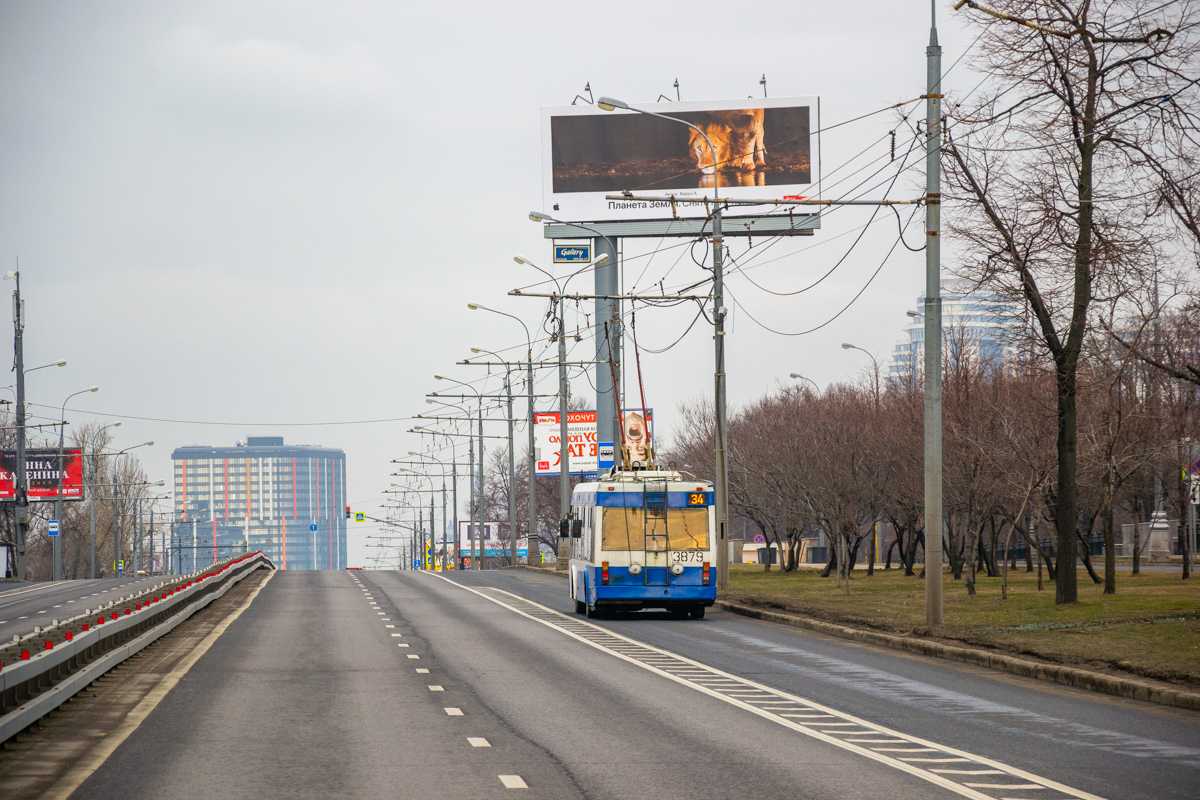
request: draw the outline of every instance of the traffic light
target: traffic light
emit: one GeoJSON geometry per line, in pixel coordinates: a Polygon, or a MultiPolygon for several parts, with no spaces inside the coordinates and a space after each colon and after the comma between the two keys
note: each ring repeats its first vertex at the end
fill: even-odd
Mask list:
{"type": "Polygon", "coordinates": [[[345,518],[349,521],[352,517],[352,515],[350,506],[346,506],[345,511],[345,518]]]}

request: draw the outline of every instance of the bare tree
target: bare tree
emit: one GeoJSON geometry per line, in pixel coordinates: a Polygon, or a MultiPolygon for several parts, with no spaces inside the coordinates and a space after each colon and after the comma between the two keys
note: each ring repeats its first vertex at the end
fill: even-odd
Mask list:
{"type": "Polygon", "coordinates": [[[995,10],[968,0],[972,23],[981,29],[974,66],[988,76],[988,87],[969,103],[953,104],[947,129],[948,184],[953,201],[950,228],[967,246],[963,271],[1021,298],[1035,322],[1044,351],[1054,365],[1057,401],[1057,472],[1054,495],[1058,557],[1056,603],[1077,602],[1075,561],[1078,514],[1078,366],[1095,294],[1118,295],[1128,273],[1141,271],[1162,250],[1162,206],[1152,194],[1138,197],[1138,186],[1161,185],[1161,176],[1144,156],[1166,145],[1170,133],[1192,125],[1196,63],[1196,8],[1189,0],[1155,8],[1141,0],[1012,0],[995,10]]]}

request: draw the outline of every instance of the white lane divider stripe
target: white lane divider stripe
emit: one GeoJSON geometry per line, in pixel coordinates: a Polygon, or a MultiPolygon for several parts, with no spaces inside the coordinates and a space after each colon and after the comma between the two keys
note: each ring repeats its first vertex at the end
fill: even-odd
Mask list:
{"type": "Polygon", "coordinates": [[[465,716],[464,715],[460,708],[450,707],[443,708],[448,716],[454,716],[465,716]]]}
{"type": "Polygon", "coordinates": [[[498,776],[505,788],[512,789],[526,789],[528,787],[524,780],[518,775],[500,775],[498,776]]]}
{"type": "Polygon", "coordinates": [[[491,746],[487,739],[483,737],[467,737],[467,741],[471,744],[472,747],[483,748],[489,748],[491,746]]]}
{"type": "MultiPolygon", "coordinates": [[[[995,800],[994,796],[935,772],[921,765],[927,763],[972,763],[1000,770],[1005,774],[1041,789],[1051,789],[1080,800],[1103,800],[1097,796],[1033,774],[997,761],[899,732],[823,705],[723,671],[666,650],[642,643],[591,623],[586,623],[510,592],[493,587],[477,588],[466,586],[434,572],[423,572],[565,634],[610,655],[805,735],[894,768],[974,800],[995,800]],[[729,690],[735,687],[743,691],[750,689],[773,694],[778,700],[787,700],[846,721],[845,727],[861,727],[864,733],[896,737],[887,741],[917,745],[929,750],[909,751],[942,754],[947,758],[910,758],[885,755],[889,748],[865,747],[833,734],[846,735],[846,731],[822,731],[828,724],[810,723],[753,705],[729,690]],[[702,681],[688,677],[700,670],[714,680],[702,681]],[[664,664],[676,664],[674,669],[647,663],[647,657],[664,664]]],[[[991,788],[1025,788],[1021,786],[997,786],[991,788]]]]}

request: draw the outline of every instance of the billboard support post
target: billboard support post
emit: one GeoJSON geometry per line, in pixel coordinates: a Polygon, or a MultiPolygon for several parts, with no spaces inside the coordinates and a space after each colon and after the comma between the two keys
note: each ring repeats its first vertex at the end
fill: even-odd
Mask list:
{"type": "Polygon", "coordinates": [[[597,237],[592,240],[597,259],[604,253],[609,259],[595,270],[595,359],[597,363],[596,407],[597,440],[600,445],[616,446],[621,423],[616,414],[620,375],[620,330],[618,324],[621,313],[620,300],[615,299],[619,294],[619,268],[616,240],[611,237],[597,237]]]}

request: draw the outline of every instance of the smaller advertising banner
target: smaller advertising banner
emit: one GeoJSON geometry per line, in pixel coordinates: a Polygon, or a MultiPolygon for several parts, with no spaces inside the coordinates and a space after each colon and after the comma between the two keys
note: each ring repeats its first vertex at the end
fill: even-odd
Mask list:
{"type": "MultiPolygon", "coordinates": [[[[596,474],[602,467],[606,469],[611,466],[613,445],[598,442],[595,410],[568,412],[569,469],[572,475],[596,474]]],[[[535,415],[535,472],[538,477],[556,477],[560,474],[561,452],[559,446],[561,432],[559,412],[540,412],[535,415]]],[[[630,448],[632,459],[643,462],[647,457],[647,449],[653,440],[653,410],[629,409],[623,412],[626,445],[630,448]]]]}
{"type": "Polygon", "coordinates": [[[591,259],[590,253],[591,249],[590,244],[555,244],[554,247],[553,259],[554,263],[588,263],[591,259]]]}
{"type": "MultiPolygon", "coordinates": [[[[489,557],[509,555],[509,543],[502,532],[501,523],[490,521],[482,524],[482,531],[480,523],[476,523],[476,535],[475,551],[489,557]],[[477,535],[482,532],[482,539],[477,535]]],[[[468,562],[472,551],[471,534],[471,522],[459,520],[459,554],[468,562]]],[[[518,556],[527,554],[526,541],[523,536],[517,542],[518,556]]]]}
{"type": "MultiPolygon", "coordinates": [[[[26,478],[28,485],[28,498],[30,502],[57,500],[59,481],[59,454],[57,449],[27,449],[26,454],[26,478]]],[[[63,450],[63,501],[81,501],[84,496],[83,485],[82,452],[77,448],[68,448],[63,450]]],[[[16,475],[17,459],[15,450],[5,450],[0,458],[0,501],[16,501],[16,475]]]]}

